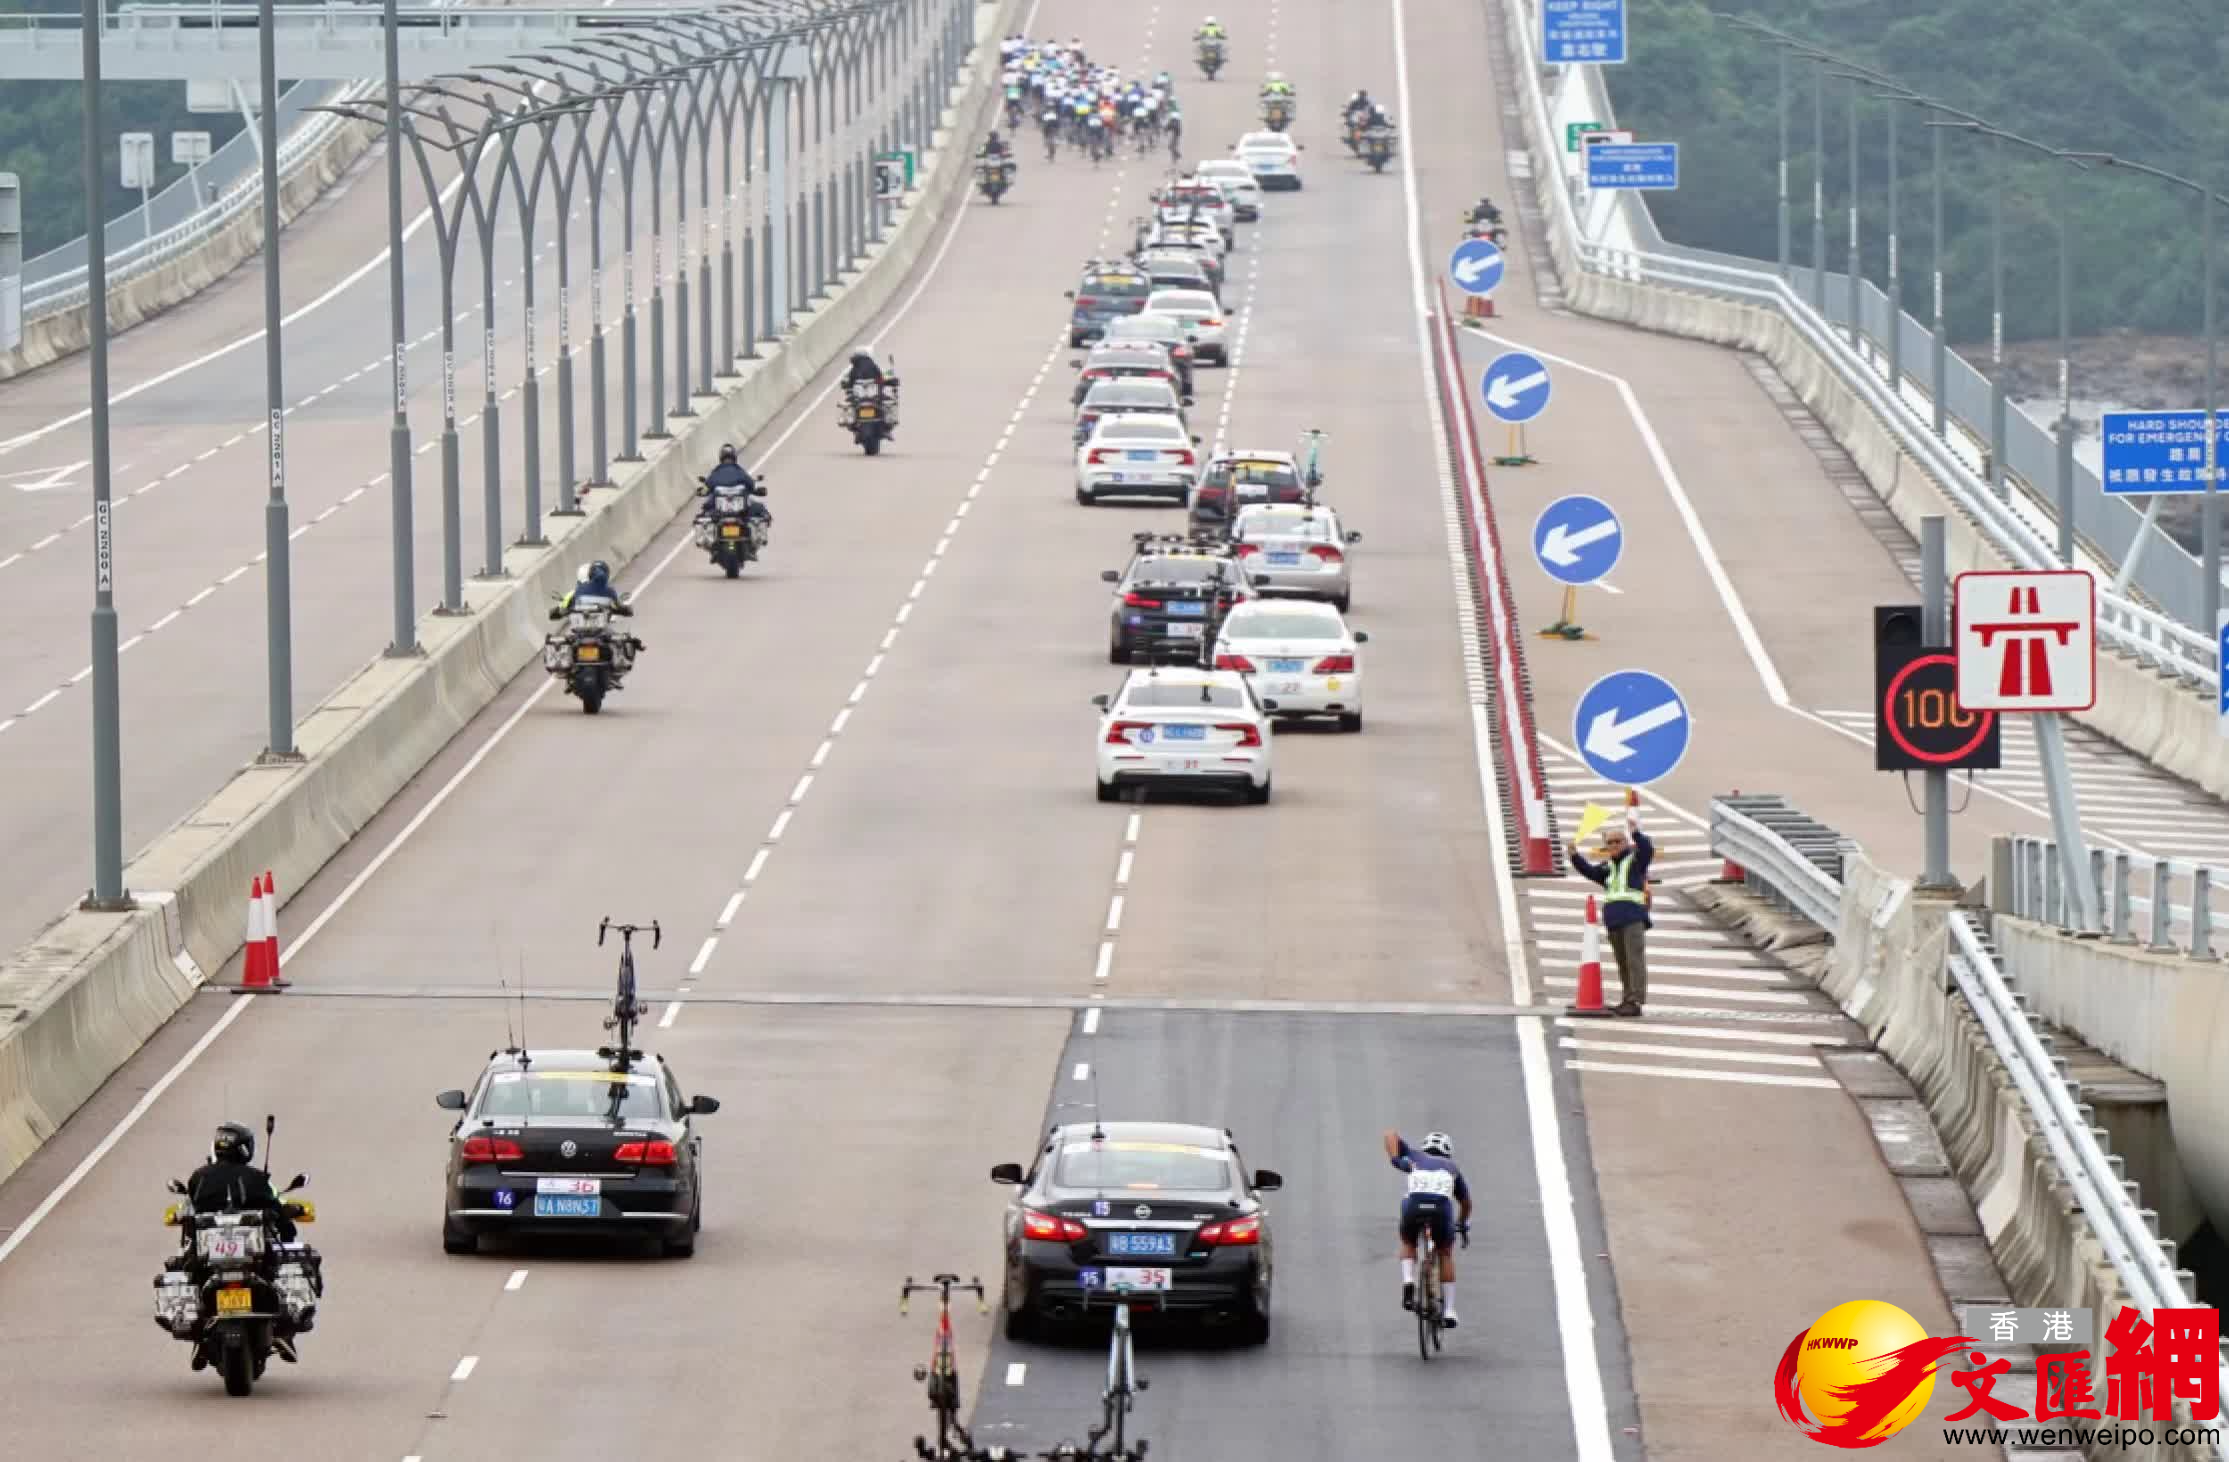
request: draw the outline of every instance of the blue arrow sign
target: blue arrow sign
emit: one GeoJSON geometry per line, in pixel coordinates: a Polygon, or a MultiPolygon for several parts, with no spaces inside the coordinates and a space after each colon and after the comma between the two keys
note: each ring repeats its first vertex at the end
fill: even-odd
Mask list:
{"type": "Polygon", "coordinates": [[[1591,496],[1571,495],[1551,503],[1537,518],[1533,533],[1533,546],[1542,570],[1558,582],[1576,586],[1590,585],[1608,576],[1622,554],[1622,526],[1610,506],[1591,496]]]}
{"type": "Polygon", "coordinates": [[[1506,266],[1506,257],[1501,249],[1489,239],[1467,239],[1455,248],[1450,258],[1449,273],[1458,288],[1472,295],[1490,295],[1502,280],[1506,266]]]}
{"type": "Polygon", "coordinates": [[[1543,0],[1541,7],[1542,41],[1541,58],[1547,64],[1616,64],[1626,62],[1626,0],[1543,0]]]}
{"type": "MultiPolygon", "coordinates": [[[[2108,495],[2167,493],[2202,493],[2205,489],[2205,412],[2201,410],[2106,413],[2102,419],[2103,456],[2100,476],[2102,489],[2108,495]]],[[[2216,413],[2215,471],[2219,474],[2229,467],[2229,413],[2216,413]]]]}
{"type": "Polygon", "coordinates": [[[1585,148],[1587,183],[1589,189],[1676,190],[1678,186],[1679,143],[1596,143],[1585,148]]]}
{"type": "Polygon", "coordinates": [[[1622,785],[1646,785],[1667,776],[1681,761],[1690,741],[1691,725],[1685,701],[1667,680],[1644,670],[1624,670],[1600,678],[1582,694],[1575,713],[1573,739],[1590,768],[1605,780],[1622,785]]]}
{"type": "Polygon", "coordinates": [[[1513,425],[1528,422],[1540,416],[1548,404],[1552,390],[1547,366],[1537,357],[1523,352],[1510,352],[1497,357],[1489,364],[1480,380],[1480,389],[1487,408],[1497,419],[1513,425]]]}

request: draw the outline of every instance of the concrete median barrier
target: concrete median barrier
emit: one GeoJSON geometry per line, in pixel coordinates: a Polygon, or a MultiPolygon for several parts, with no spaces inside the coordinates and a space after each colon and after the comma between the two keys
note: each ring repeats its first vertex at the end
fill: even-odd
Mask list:
{"type": "Polygon", "coordinates": [[[127,914],[67,913],[0,968],[0,1180],[9,1175],[127,1060],[242,944],[247,882],[267,869],[275,873],[282,901],[297,892],[519,672],[538,664],[551,596],[570,586],[578,563],[598,556],[622,564],[635,557],[694,496],[696,469],[712,443],[755,436],[889,304],[937,240],[939,224],[968,196],[970,146],[996,104],[996,39],[1015,25],[1020,0],[977,9],[977,51],[892,230],[781,343],[697,405],[697,418],[673,421],[674,438],[646,443],[647,461],[617,468],[614,487],[587,495],[584,517],[549,519],[550,546],[506,554],[507,580],[467,584],[468,614],[420,620],[421,658],[375,660],[300,721],[300,763],[249,766],[139,854],[125,874],[142,908],[127,914]]]}
{"type": "MultiPolygon", "coordinates": [[[[112,285],[108,292],[110,330],[118,333],[186,301],[261,252],[262,236],[261,208],[244,208],[207,239],[137,276],[112,285]]],[[[281,180],[279,207],[282,229],[317,201],[371,146],[379,133],[366,123],[342,122],[315,151],[281,180]]],[[[16,349],[0,353],[0,382],[87,348],[90,330],[88,304],[25,323],[16,349]]]]}

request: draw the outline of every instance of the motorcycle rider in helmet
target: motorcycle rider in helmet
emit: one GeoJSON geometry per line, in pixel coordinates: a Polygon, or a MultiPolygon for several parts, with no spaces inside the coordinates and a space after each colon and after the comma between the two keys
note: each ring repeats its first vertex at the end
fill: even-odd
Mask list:
{"type": "Polygon", "coordinates": [[[599,559],[591,563],[583,577],[550,612],[549,619],[561,619],[570,612],[577,602],[586,608],[586,602],[592,600],[605,601],[613,614],[631,617],[635,612],[632,606],[625,602],[612,582],[608,563],[599,559]]]}
{"type": "Polygon", "coordinates": [[[1482,223],[1491,226],[1499,226],[1502,222],[1502,211],[1494,204],[1490,197],[1482,196],[1469,213],[1466,222],[1474,225],[1482,223]]]}
{"type": "Polygon", "coordinates": [[[978,155],[980,160],[1004,159],[1011,156],[1010,147],[995,127],[990,132],[978,155]]]}
{"type": "Polygon", "coordinates": [[[188,1201],[195,1213],[242,1212],[268,1212],[273,1229],[282,1242],[294,1242],[297,1230],[265,1173],[253,1165],[255,1139],[251,1129],[239,1123],[225,1122],[216,1129],[208,1162],[196,1169],[185,1183],[188,1201]]]}
{"type": "Polygon", "coordinates": [[[770,524],[770,513],[758,499],[763,493],[755,478],[739,464],[737,449],[731,444],[722,444],[719,455],[719,463],[703,477],[703,503],[697,516],[700,520],[711,516],[718,498],[740,490],[746,497],[744,512],[746,521],[765,520],[770,524]]]}
{"type": "Polygon", "coordinates": [[[1213,16],[1207,16],[1195,32],[1195,41],[1222,41],[1228,39],[1223,25],[1213,16]]]}
{"type": "Polygon", "coordinates": [[[1351,95],[1343,110],[1343,117],[1351,123],[1366,118],[1375,106],[1366,89],[1359,89],[1351,95]]]}

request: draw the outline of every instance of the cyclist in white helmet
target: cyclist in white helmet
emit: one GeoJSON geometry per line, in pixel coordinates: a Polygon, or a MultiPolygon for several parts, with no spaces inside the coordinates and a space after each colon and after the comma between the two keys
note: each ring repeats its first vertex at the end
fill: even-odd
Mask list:
{"type": "Polygon", "coordinates": [[[1465,1179],[1453,1159],[1452,1139],[1445,1132],[1433,1131],[1413,1148],[1393,1129],[1384,1134],[1385,1149],[1394,1167],[1408,1176],[1399,1221],[1404,1309],[1415,1309],[1417,1235],[1429,1226],[1435,1239],[1440,1273],[1444,1326],[1456,1329],[1454,1238],[1459,1230],[1466,1233],[1473,1205],[1465,1179]]]}

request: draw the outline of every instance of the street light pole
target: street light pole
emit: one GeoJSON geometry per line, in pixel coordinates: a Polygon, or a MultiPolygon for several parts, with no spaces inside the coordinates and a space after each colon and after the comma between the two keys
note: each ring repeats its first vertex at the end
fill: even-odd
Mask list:
{"type": "Polygon", "coordinates": [[[1902,343],[1903,305],[1900,264],[1900,186],[1898,104],[1892,99],[1887,108],[1887,232],[1888,316],[1887,327],[1888,379],[1892,391],[1900,400],[1903,386],[1902,343]]]}
{"type": "Polygon", "coordinates": [[[1848,126],[1849,194],[1847,202],[1848,240],[1848,272],[1847,287],[1850,341],[1854,351],[1863,352],[1859,203],[1861,187],[1861,169],[1859,151],[1859,91],[1857,78],[1848,80],[1848,126]]]}
{"type": "Polygon", "coordinates": [[[1932,146],[1932,197],[1931,252],[1933,330],[1931,344],[1931,394],[1933,405],[1933,429],[1939,440],[1947,440],[1947,321],[1945,303],[1945,241],[1944,134],[1939,127],[1931,130],[1932,146]]]}
{"type": "Polygon", "coordinates": [[[414,656],[421,652],[415,637],[414,543],[411,434],[408,419],[402,205],[402,105],[399,76],[397,0],[384,0],[384,27],[389,277],[393,411],[390,433],[390,490],[392,542],[392,637],[387,653],[392,656],[414,656]]]}
{"type": "Polygon", "coordinates": [[[1813,306],[1823,318],[1825,312],[1826,259],[1824,178],[1826,167],[1824,144],[1824,93],[1825,63],[1814,60],[1814,104],[1812,232],[1813,306]]]}
{"type": "Polygon", "coordinates": [[[2058,553],[2062,563],[2072,567],[2075,560],[2075,508],[2073,462],[2074,425],[2071,414],[2071,231],[2068,223],[2067,174],[2060,173],[2054,192],[2058,222],[2058,298],[2059,357],[2058,362],[2059,414],[2055,427],[2057,450],[2058,553]]]}
{"type": "Polygon", "coordinates": [[[299,760],[293,740],[290,541],[285,482],[283,360],[276,110],[275,25],[273,0],[259,0],[259,51],[264,310],[268,430],[269,495],[265,507],[268,737],[264,760],[279,761],[299,760]]]}
{"type": "Polygon", "coordinates": [[[94,545],[94,600],[90,622],[92,682],[93,882],[86,908],[118,911],[131,906],[123,886],[118,619],[114,605],[114,559],[109,421],[108,339],[101,103],[101,49],[105,8],[101,0],[82,0],[82,176],[85,198],[94,545]]]}

